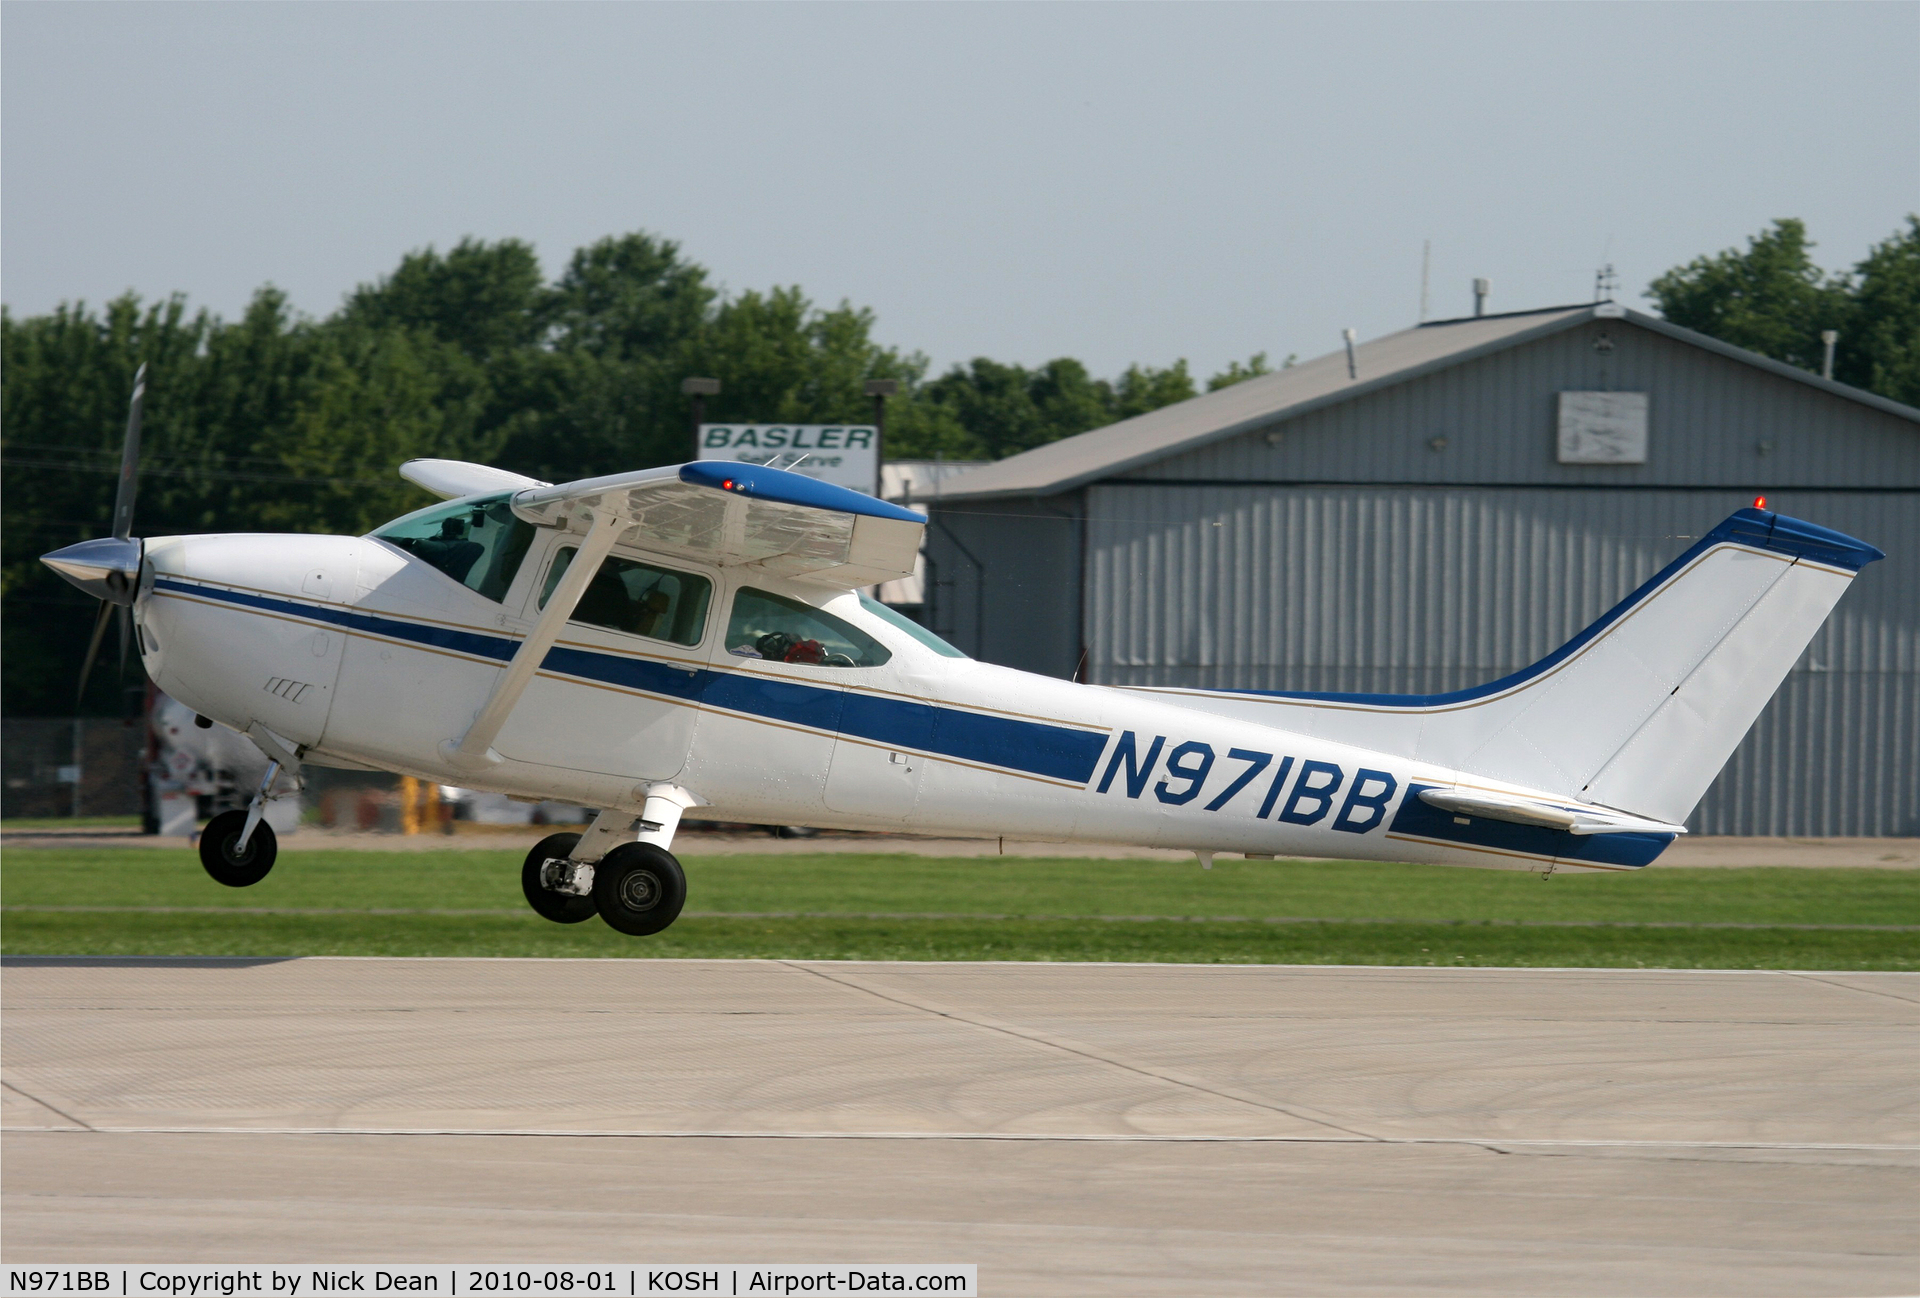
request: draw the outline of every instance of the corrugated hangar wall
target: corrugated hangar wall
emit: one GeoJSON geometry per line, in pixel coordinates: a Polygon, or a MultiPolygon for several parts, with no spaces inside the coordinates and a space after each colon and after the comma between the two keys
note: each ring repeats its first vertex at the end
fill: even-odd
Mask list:
{"type": "Polygon", "coordinates": [[[1597,322],[1295,417],[1056,497],[951,503],[933,510],[934,628],[989,661],[1106,684],[1425,693],[1481,684],[1538,660],[1604,612],[1759,489],[1776,509],[1867,539],[1889,555],[1864,570],[1690,820],[1695,833],[1815,835],[1920,835],[1920,426],[1621,322],[1597,322]],[[1650,462],[1640,466],[1567,466],[1554,457],[1554,393],[1602,387],[1650,393],[1650,462]]]}

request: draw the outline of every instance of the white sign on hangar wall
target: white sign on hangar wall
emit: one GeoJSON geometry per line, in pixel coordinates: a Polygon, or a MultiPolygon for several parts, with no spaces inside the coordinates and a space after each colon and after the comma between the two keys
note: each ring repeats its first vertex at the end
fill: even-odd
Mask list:
{"type": "Polygon", "coordinates": [[[1647,460],[1648,438],[1648,393],[1638,392],[1568,390],[1558,393],[1557,459],[1562,464],[1644,464],[1647,460]]]}
{"type": "Polygon", "coordinates": [[[798,455],[807,456],[792,471],[871,495],[875,491],[877,475],[877,429],[872,425],[724,424],[704,423],[700,425],[699,447],[704,458],[762,464],[778,459],[782,464],[798,455]]]}

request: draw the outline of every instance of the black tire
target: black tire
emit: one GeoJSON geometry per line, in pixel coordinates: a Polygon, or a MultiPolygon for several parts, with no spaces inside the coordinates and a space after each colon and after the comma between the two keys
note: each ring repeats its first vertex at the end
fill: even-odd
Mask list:
{"type": "Polygon", "coordinates": [[[578,843],[580,835],[575,833],[560,833],[548,836],[539,842],[526,857],[522,873],[523,892],[532,909],[543,918],[562,924],[574,924],[590,919],[598,912],[593,897],[558,892],[544,887],[541,878],[541,871],[546,859],[567,857],[578,843]]]}
{"type": "Polygon", "coordinates": [[[686,891],[685,876],[677,860],[667,851],[651,844],[629,843],[612,850],[595,866],[594,899],[601,918],[618,931],[634,936],[648,936],[662,931],[674,922],[684,905],[686,891]]]}
{"type": "Polygon", "coordinates": [[[214,817],[201,833],[198,844],[199,857],[208,875],[224,886],[238,888],[257,884],[270,872],[277,855],[277,836],[264,819],[256,827],[243,853],[236,848],[247,818],[246,810],[232,810],[214,817]]]}

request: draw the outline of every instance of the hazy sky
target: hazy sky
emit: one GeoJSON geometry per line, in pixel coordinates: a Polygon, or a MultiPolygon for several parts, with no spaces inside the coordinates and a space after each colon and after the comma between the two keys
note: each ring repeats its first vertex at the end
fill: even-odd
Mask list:
{"type": "Polygon", "coordinates": [[[1102,373],[1186,356],[1202,377],[1236,356],[1332,351],[1345,325],[1369,338],[1415,322],[1423,240],[1432,239],[1432,316],[1468,313],[1473,275],[1492,279],[1494,311],[1590,300],[1596,265],[1611,259],[1629,302],[1670,265],[1741,242],[1776,216],[1806,218],[1826,266],[1850,265],[1920,205],[1920,4],[454,4],[10,3],[0,7],[0,297],[19,315],[69,300],[175,291],[230,317],[269,280],[317,316],[412,249],[472,236],[531,240],[552,273],[583,242],[640,228],[672,238],[731,290],[797,283],[818,301],[872,306],[881,339],[949,363],[978,355],[1029,363],[1072,354],[1102,373]]]}

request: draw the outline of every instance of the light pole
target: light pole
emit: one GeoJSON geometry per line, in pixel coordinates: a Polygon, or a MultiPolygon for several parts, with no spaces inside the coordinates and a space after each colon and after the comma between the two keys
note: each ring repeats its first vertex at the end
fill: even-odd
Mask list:
{"type": "Polygon", "coordinates": [[[864,387],[866,395],[873,398],[874,408],[875,446],[874,495],[878,498],[883,498],[884,429],[885,398],[897,394],[899,385],[897,380],[866,380],[864,387]]]}
{"type": "Polygon", "coordinates": [[[692,418],[693,460],[701,459],[700,429],[704,421],[706,396],[720,394],[721,384],[718,379],[703,377],[689,377],[682,380],[681,391],[692,398],[692,418]]]}

